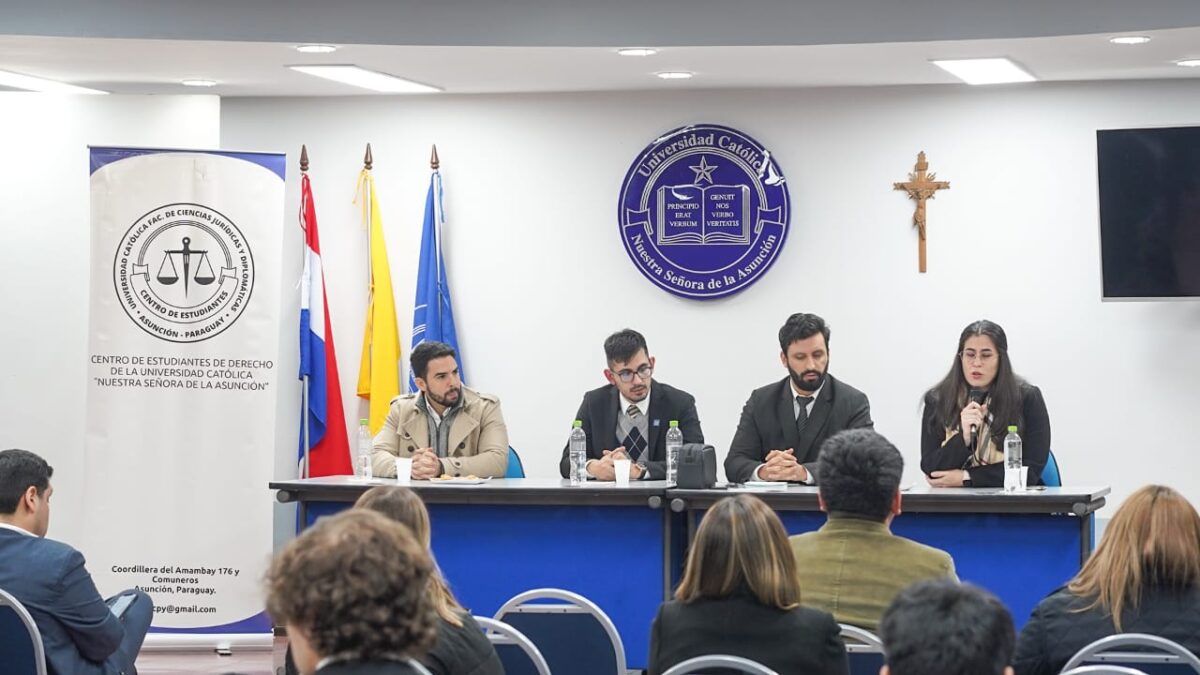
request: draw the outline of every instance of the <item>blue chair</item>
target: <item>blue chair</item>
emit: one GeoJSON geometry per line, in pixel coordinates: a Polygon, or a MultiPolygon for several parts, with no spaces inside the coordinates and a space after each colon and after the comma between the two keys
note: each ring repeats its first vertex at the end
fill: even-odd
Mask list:
{"type": "Polygon", "coordinates": [[[1048,487],[1062,487],[1061,476],[1056,458],[1052,450],[1048,454],[1047,462],[1043,470],[1041,478],[1043,484],[1048,487]]]}
{"type": "Polygon", "coordinates": [[[47,675],[43,642],[38,628],[29,612],[15,597],[0,589],[0,661],[4,666],[4,673],[14,675],[47,675]]]}
{"type": "Polygon", "coordinates": [[[1079,666],[1090,664],[1113,665],[1133,667],[1146,673],[1158,675],[1192,673],[1200,673],[1200,659],[1183,646],[1165,638],[1148,634],[1128,633],[1102,638],[1082,648],[1065,665],[1063,670],[1068,671],[1079,666]]]}
{"type": "Polygon", "coordinates": [[[846,648],[850,675],[877,675],[885,661],[882,642],[878,636],[864,629],[844,624],[839,624],[842,637],[846,648]]]}
{"type": "Polygon", "coordinates": [[[729,655],[707,655],[689,659],[674,666],[665,671],[663,675],[698,675],[702,673],[719,672],[725,673],[734,672],[746,675],[780,675],[777,672],[755,661],[741,657],[729,655]]]}
{"type": "Polygon", "coordinates": [[[500,657],[506,675],[523,675],[527,673],[534,675],[552,675],[549,667],[538,648],[521,632],[503,622],[488,618],[476,616],[475,620],[485,629],[485,633],[500,657]]]}
{"type": "Polygon", "coordinates": [[[523,468],[523,464],[516,450],[510,446],[508,454],[508,462],[504,478],[525,478],[525,472],[523,468]]]}

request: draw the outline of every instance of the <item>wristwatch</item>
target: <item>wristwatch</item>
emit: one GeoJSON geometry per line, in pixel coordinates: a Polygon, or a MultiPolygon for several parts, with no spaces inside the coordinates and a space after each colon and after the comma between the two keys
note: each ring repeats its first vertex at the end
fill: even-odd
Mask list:
{"type": "Polygon", "coordinates": [[[969,471],[963,469],[963,487],[971,487],[973,486],[969,471]]]}

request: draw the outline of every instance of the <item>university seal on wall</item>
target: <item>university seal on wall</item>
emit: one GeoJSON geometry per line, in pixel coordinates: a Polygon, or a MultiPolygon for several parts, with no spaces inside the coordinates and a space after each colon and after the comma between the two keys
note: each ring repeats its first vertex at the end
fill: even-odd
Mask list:
{"type": "Polygon", "coordinates": [[[163,340],[180,343],[198,342],[218,335],[236,322],[248,305],[254,284],[255,270],[252,253],[244,235],[232,221],[213,209],[200,204],[177,203],[162,206],[138,218],[123,235],[114,258],[114,285],[119,302],[130,319],[144,331],[163,340]]]}
{"type": "Polygon", "coordinates": [[[653,141],[635,160],[623,181],[618,209],[619,228],[627,254],[646,278],[668,292],[688,298],[713,299],[739,292],[760,278],[774,262],[786,239],[789,220],[789,196],[783,172],[773,157],[761,144],[739,131],[723,126],[704,124],[678,128],[653,141]]]}

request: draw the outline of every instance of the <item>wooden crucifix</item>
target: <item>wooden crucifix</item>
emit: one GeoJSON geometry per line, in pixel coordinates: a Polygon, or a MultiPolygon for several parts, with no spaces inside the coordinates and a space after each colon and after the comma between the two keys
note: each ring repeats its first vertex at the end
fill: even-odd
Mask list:
{"type": "Polygon", "coordinates": [[[911,199],[917,201],[912,223],[917,227],[919,238],[919,273],[926,273],[926,199],[933,199],[937,190],[950,189],[950,183],[946,181],[935,181],[936,173],[927,173],[928,165],[924,151],[920,151],[918,156],[914,171],[909,173],[909,178],[907,182],[894,182],[894,190],[905,190],[911,199]]]}

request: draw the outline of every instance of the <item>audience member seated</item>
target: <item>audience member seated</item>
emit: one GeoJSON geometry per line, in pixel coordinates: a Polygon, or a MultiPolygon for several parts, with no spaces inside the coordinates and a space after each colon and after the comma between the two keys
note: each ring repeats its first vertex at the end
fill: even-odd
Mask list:
{"type": "MultiPolygon", "coordinates": [[[[436,641],[426,656],[419,660],[435,675],[504,675],[503,667],[495,649],[471,614],[460,605],[443,578],[434,560],[434,570],[428,583],[428,594],[439,617],[436,641]]],[[[420,543],[429,551],[431,542],[431,532],[428,512],[420,498],[412,490],[394,486],[377,486],[364,493],[356,503],[356,507],[373,510],[409,527],[420,543]]]]}
{"type": "Polygon", "coordinates": [[[153,615],[152,600],[144,592],[133,590],[125,591],[106,601],[98,593],[81,553],[67,544],[44,538],[49,527],[52,467],[40,456],[23,449],[0,450],[0,588],[12,594],[31,614],[41,633],[49,672],[58,675],[89,675],[135,673],[134,665],[153,615]],[[132,598],[119,617],[111,606],[126,595],[132,598]]]}
{"type": "Polygon", "coordinates": [[[297,665],[302,675],[408,675],[419,673],[412,659],[422,656],[433,643],[437,633],[437,613],[427,589],[434,566],[428,554],[408,528],[380,514],[362,509],[354,509],[322,519],[289,543],[273,561],[267,574],[267,610],[276,623],[286,625],[297,665]]]}
{"type": "Polygon", "coordinates": [[[827,523],[817,531],[794,536],[790,539],[805,605],[831,612],[838,622],[876,631],[882,613],[900,590],[919,580],[943,577],[956,579],[954,563],[948,553],[892,534],[889,527],[894,517],[901,513],[900,485],[904,461],[898,450],[880,434],[866,428],[840,432],[824,442],[818,461],[820,480],[818,499],[821,510],[828,514],[827,523]]]}
{"type": "MultiPolygon", "coordinates": [[[[440,619],[437,623],[437,638],[429,652],[418,660],[434,675],[504,675],[503,666],[495,649],[471,614],[459,604],[443,578],[434,560],[434,569],[430,577],[428,588],[430,599],[440,619]]],[[[410,528],[414,535],[430,554],[431,532],[428,513],[423,503],[415,493],[405,488],[393,486],[377,486],[362,494],[354,506],[377,512],[410,528]]],[[[289,675],[296,674],[290,646],[285,659],[285,672],[289,675]]]]}
{"type": "Polygon", "coordinates": [[[780,673],[816,675],[848,673],[848,662],[839,628],[830,613],[801,606],[801,594],[783,526],[774,512],[762,500],[747,494],[720,500],[704,516],[691,547],[684,572],[674,600],[661,605],[651,629],[648,675],[658,675],[686,659],[709,654],[726,654],[753,659],[780,673]]]}
{"type": "Polygon", "coordinates": [[[1141,488],[1127,499],[1115,513],[1095,551],[1073,580],[1038,603],[1020,635],[1014,664],[1018,675],[1057,674],[1075,653],[1095,640],[1118,633],[1148,633],[1176,641],[1200,656],[1200,514],[1177,490],[1154,485],[1141,488]]]}
{"type": "Polygon", "coordinates": [[[880,624],[880,637],[884,645],[885,663],[879,675],[1013,675],[1013,668],[1009,665],[1013,654],[1015,633],[1010,613],[1000,600],[988,592],[969,584],[961,584],[949,579],[935,579],[919,582],[901,591],[885,612],[880,624]]]}

